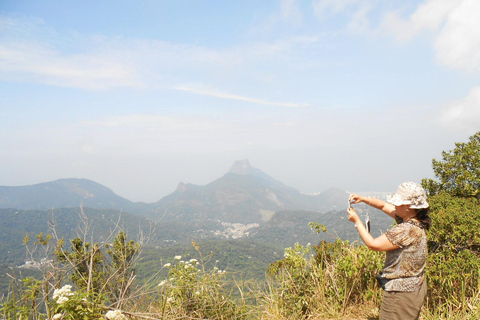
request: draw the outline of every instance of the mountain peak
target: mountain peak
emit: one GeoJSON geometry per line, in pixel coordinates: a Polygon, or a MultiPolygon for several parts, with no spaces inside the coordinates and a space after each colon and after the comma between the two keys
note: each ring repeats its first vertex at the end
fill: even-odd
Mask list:
{"type": "Polygon", "coordinates": [[[176,191],[180,193],[182,193],[186,191],[187,189],[187,185],[182,182],[180,182],[177,187],[176,191]]]}
{"type": "Polygon", "coordinates": [[[253,173],[254,169],[250,164],[250,163],[247,158],[242,160],[239,160],[235,161],[235,162],[228,172],[229,173],[233,173],[238,174],[243,176],[250,175],[253,173]]]}
{"type": "Polygon", "coordinates": [[[240,160],[236,161],[230,169],[228,173],[232,173],[240,175],[251,175],[253,170],[253,168],[250,164],[247,158],[242,160],[240,160]]]}

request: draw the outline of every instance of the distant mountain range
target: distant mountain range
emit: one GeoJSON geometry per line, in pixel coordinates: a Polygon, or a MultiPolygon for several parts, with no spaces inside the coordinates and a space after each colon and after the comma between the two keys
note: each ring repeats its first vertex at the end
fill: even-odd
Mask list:
{"type": "MultiPolygon", "coordinates": [[[[10,282],[6,273],[9,267],[24,264],[26,259],[23,243],[26,233],[33,240],[38,233],[51,234],[53,225],[59,238],[70,239],[79,236],[79,226],[89,225],[93,232],[92,241],[105,242],[116,226],[126,231],[130,239],[149,238],[148,247],[157,254],[146,258],[144,269],[150,271],[152,265],[157,266],[160,257],[170,250],[191,247],[191,240],[208,242],[207,249],[215,244],[219,254],[226,249],[224,260],[231,261],[226,265],[234,269],[248,261],[248,265],[257,265],[256,272],[261,272],[269,263],[281,257],[284,248],[293,246],[296,242],[317,244],[321,240],[332,240],[338,237],[352,241],[358,240],[358,233],[346,217],[345,211],[348,192],[335,188],[331,188],[317,195],[305,195],[251,166],[247,159],[235,162],[225,175],[204,186],[180,183],[174,192],[154,203],[132,202],[117,195],[108,188],[88,179],[65,179],[28,186],[0,186],[0,276],[0,290],[10,282]],[[318,222],[326,226],[330,233],[318,235],[308,227],[308,222],[318,222]]],[[[369,213],[372,220],[372,235],[376,236],[392,224],[393,220],[377,210],[369,213]]],[[[361,218],[365,216],[365,209],[361,205],[357,208],[361,218]]],[[[244,272],[251,272],[253,268],[247,268],[244,272]]]]}
{"type": "Polygon", "coordinates": [[[343,208],[348,194],[341,189],[331,188],[316,196],[302,194],[297,190],[282,183],[269,176],[260,170],[252,167],[248,160],[241,160],[234,163],[230,170],[222,177],[204,186],[180,183],[174,192],[155,203],[132,202],[115,194],[112,190],[91,180],[83,179],[63,179],[50,182],[27,186],[0,186],[0,208],[13,208],[27,210],[46,210],[62,208],[76,208],[80,206],[98,209],[112,209],[140,215],[153,219],[163,218],[184,221],[212,219],[233,223],[259,223],[267,221],[276,211],[291,210],[304,210],[322,212],[343,208]]]}
{"type": "Polygon", "coordinates": [[[86,179],[75,179],[62,179],[49,182],[26,186],[0,186],[0,208],[12,208],[28,210],[46,210],[62,208],[77,208],[81,206],[93,208],[123,210],[127,212],[139,214],[143,211],[149,210],[150,206],[143,203],[134,203],[117,195],[110,189],[93,181],[86,179]]]}
{"type": "MultiPolygon", "coordinates": [[[[48,216],[54,213],[60,223],[59,227],[66,237],[70,237],[79,221],[80,206],[90,217],[90,221],[94,221],[101,234],[105,234],[113,225],[113,221],[120,218],[131,234],[147,232],[151,223],[158,222],[152,235],[155,245],[189,241],[193,239],[225,239],[250,238],[283,246],[292,245],[292,241],[314,242],[319,237],[308,228],[308,222],[318,222],[324,224],[334,234],[345,239],[352,239],[357,235],[345,216],[347,192],[337,188],[331,188],[317,195],[306,195],[251,166],[248,160],[241,160],[235,162],[226,174],[206,185],[197,185],[180,183],[174,192],[154,203],[132,202],[117,195],[111,190],[95,182],[84,179],[65,179],[28,186],[10,187],[0,185],[0,218],[4,222],[0,227],[0,240],[19,242],[26,232],[48,232],[48,216]],[[28,230],[23,227],[30,226],[28,230]]],[[[373,209],[371,213],[373,234],[378,234],[392,224],[391,219],[373,209]]],[[[358,214],[364,214],[365,208],[358,205],[358,214]]]]}
{"type": "Polygon", "coordinates": [[[246,223],[267,221],[276,211],[291,210],[304,210],[324,212],[344,207],[348,194],[343,190],[332,188],[316,196],[302,194],[297,190],[278,181],[259,170],[251,166],[248,160],[241,160],[234,163],[230,170],[222,177],[204,186],[180,183],[176,191],[154,204],[158,212],[165,212],[182,219],[217,219],[228,222],[237,222],[246,223]]]}

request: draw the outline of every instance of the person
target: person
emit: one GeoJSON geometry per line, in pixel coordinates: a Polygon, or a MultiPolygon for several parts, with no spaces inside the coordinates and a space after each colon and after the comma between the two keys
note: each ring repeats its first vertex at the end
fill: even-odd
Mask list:
{"type": "Polygon", "coordinates": [[[420,313],[427,291],[425,275],[425,267],[428,249],[425,230],[429,229],[431,225],[431,220],[429,216],[429,205],[427,201],[425,191],[419,184],[412,182],[401,183],[395,194],[388,197],[386,201],[374,198],[351,194],[348,200],[353,204],[364,203],[382,211],[396,220],[397,224],[376,239],[368,232],[354,209],[350,206],[348,210],[348,219],[355,224],[360,236],[366,245],[372,250],[386,252],[384,268],[381,274],[376,277],[384,289],[384,293],[381,307],[379,320],[400,320],[419,319],[420,313]]]}

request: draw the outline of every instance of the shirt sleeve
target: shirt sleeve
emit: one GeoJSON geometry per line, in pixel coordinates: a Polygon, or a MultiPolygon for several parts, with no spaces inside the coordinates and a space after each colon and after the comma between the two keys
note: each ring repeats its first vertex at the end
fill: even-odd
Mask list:
{"type": "Polygon", "coordinates": [[[387,231],[385,235],[386,235],[387,239],[395,245],[399,246],[401,248],[408,246],[415,242],[421,236],[420,232],[420,228],[419,228],[407,223],[402,223],[395,226],[391,229],[387,231]]]}

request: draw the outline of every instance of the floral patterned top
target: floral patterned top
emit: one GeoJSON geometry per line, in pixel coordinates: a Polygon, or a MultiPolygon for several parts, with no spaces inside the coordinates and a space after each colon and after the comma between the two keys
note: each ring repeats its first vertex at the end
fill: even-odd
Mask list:
{"type": "Polygon", "coordinates": [[[411,292],[419,290],[425,278],[424,271],[428,250],[426,234],[421,222],[415,219],[411,219],[406,222],[398,224],[386,232],[386,237],[394,244],[400,247],[400,248],[386,252],[386,257],[385,264],[382,276],[390,280],[385,286],[385,291],[394,291],[411,292]]]}

